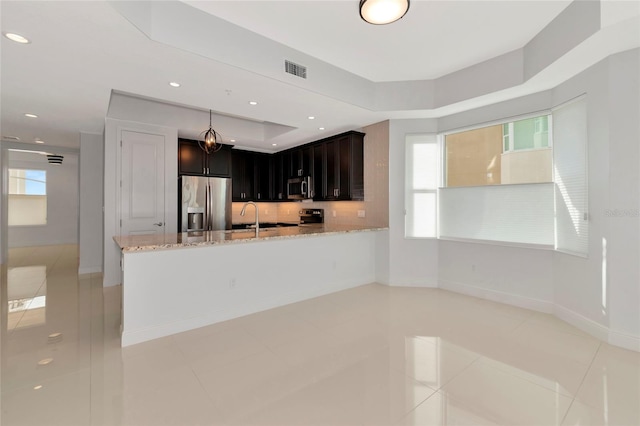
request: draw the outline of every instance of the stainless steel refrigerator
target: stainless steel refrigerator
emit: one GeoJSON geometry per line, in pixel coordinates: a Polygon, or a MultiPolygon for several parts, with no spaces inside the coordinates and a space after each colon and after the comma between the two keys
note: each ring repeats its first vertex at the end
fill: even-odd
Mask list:
{"type": "Polygon", "coordinates": [[[231,198],[232,194],[231,179],[223,178],[188,176],[181,176],[181,203],[180,226],[181,232],[186,232],[231,229],[232,220],[231,205],[231,198]]]}

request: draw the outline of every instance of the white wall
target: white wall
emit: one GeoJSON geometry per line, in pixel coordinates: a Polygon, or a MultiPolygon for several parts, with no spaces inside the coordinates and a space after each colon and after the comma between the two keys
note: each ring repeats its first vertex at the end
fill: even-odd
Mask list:
{"type": "Polygon", "coordinates": [[[103,135],[80,133],[80,186],[79,191],[80,195],[79,214],[79,273],[82,274],[98,272],[102,272],[103,256],[103,212],[102,208],[104,198],[103,194],[104,190],[103,176],[104,170],[104,150],[103,135]]]}
{"type": "MultiPolygon", "coordinates": [[[[405,173],[405,138],[407,134],[416,133],[436,133],[436,120],[427,119],[423,120],[415,120],[391,120],[389,127],[389,195],[388,272],[385,267],[380,268],[380,282],[396,286],[436,287],[438,272],[438,241],[434,239],[404,239],[405,173]]],[[[378,255],[384,256],[385,252],[378,255]]]]}
{"type": "Polygon", "coordinates": [[[61,244],[76,244],[78,240],[78,154],[64,153],[64,159],[62,165],[54,165],[48,164],[46,157],[40,154],[9,151],[9,168],[18,168],[47,170],[47,224],[38,226],[10,226],[8,233],[8,247],[18,247],[61,244]]]}
{"type": "Polygon", "coordinates": [[[372,231],[310,237],[214,245],[173,250],[125,253],[124,261],[123,308],[124,312],[122,342],[124,346],[218,322],[333,292],[375,282],[375,244],[378,232],[372,231]]]}
{"type": "Polygon", "coordinates": [[[425,283],[436,277],[440,287],[551,313],[613,344],[640,351],[640,182],[640,48],[610,56],[554,89],[437,119],[437,131],[441,132],[549,109],[582,94],[587,93],[588,118],[590,246],[588,259],[551,251],[509,247],[487,244],[425,240],[406,240],[402,239],[404,195],[404,137],[421,126],[427,131],[433,131],[433,120],[392,120],[390,130],[390,214],[388,282],[392,285],[410,285],[420,281],[425,283]],[[603,254],[603,241],[606,241],[606,258],[603,254]]]}
{"type": "Polygon", "coordinates": [[[104,154],[104,221],[103,286],[110,286],[121,284],[120,257],[120,250],[113,240],[113,237],[119,234],[119,223],[120,215],[118,199],[119,195],[120,143],[122,130],[129,130],[140,131],[165,136],[165,233],[177,233],[177,184],[178,162],[177,129],[129,121],[106,118],[105,123],[104,154]]]}

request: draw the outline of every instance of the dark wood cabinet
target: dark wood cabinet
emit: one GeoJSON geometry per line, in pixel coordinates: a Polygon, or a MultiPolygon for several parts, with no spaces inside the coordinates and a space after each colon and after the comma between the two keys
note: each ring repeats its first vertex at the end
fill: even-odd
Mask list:
{"type": "Polygon", "coordinates": [[[287,186],[289,163],[284,161],[286,156],[284,153],[277,153],[273,155],[273,200],[278,201],[287,201],[287,186]]]}
{"type": "Polygon", "coordinates": [[[246,201],[253,200],[254,188],[254,177],[253,156],[252,152],[236,150],[232,150],[231,156],[232,162],[232,201],[246,201]]]}
{"type": "Polygon", "coordinates": [[[287,201],[287,182],[290,177],[311,176],[313,180],[312,187],[313,199],[318,201],[357,200],[364,200],[364,180],[363,171],[364,133],[352,131],[275,154],[267,154],[233,149],[226,145],[218,152],[208,155],[201,150],[196,140],[179,139],[179,174],[207,176],[232,177],[232,201],[287,201]]]}
{"type": "Polygon", "coordinates": [[[323,181],[323,200],[364,200],[364,165],[363,150],[364,134],[357,132],[349,132],[324,141],[324,176],[321,177],[323,181]]]}
{"type": "Polygon", "coordinates": [[[311,146],[307,146],[295,149],[290,152],[290,160],[289,177],[294,177],[311,176],[313,173],[313,151],[311,146]]]}
{"type": "Polygon", "coordinates": [[[312,145],[313,159],[313,198],[317,200],[321,200],[326,198],[326,144],[322,143],[312,145]]]}
{"type": "Polygon", "coordinates": [[[274,199],[273,194],[273,160],[269,154],[259,153],[254,153],[253,156],[254,178],[254,186],[255,190],[254,195],[254,201],[271,201],[274,199]]]}
{"type": "Polygon", "coordinates": [[[232,150],[232,201],[271,201],[274,199],[273,178],[273,159],[271,155],[262,153],[238,150],[232,150]]]}
{"type": "Polygon", "coordinates": [[[191,175],[221,177],[231,177],[231,147],[224,144],[219,151],[208,155],[200,148],[198,141],[186,139],[178,139],[178,145],[179,149],[178,156],[179,161],[178,168],[180,175],[191,175]]]}

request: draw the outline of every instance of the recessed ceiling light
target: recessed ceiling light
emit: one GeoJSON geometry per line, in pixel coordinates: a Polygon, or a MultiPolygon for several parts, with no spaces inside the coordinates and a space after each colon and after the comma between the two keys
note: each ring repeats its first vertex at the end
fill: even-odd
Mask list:
{"type": "Polygon", "coordinates": [[[309,121],[310,120],[314,120],[315,118],[315,116],[308,116],[309,121]]]}
{"type": "Polygon", "coordinates": [[[169,81],[169,85],[175,88],[180,87],[181,85],[180,83],[176,82],[172,82],[174,81],[170,82],[169,81]]]}
{"type": "Polygon", "coordinates": [[[258,104],[258,102],[254,101],[249,101],[249,104],[254,106],[258,104]]]}
{"type": "Polygon", "coordinates": [[[317,129],[321,130],[325,130],[325,128],[324,127],[320,127],[317,129]]]}
{"type": "Polygon", "coordinates": [[[236,142],[236,140],[234,139],[230,139],[230,142],[236,142]]]}
{"type": "Polygon", "coordinates": [[[41,385],[37,385],[32,389],[37,390],[39,390],[43,388],[43,386],[41,385]]]}
{"type": "Polygon", "coordinates": [[[23,36],[15,33],[5,32],[3,32],[3,35],[7,38],[15,42],[23,44],[29,44],[30,40],[23,36]]]}
{"type": "Polygon", "coordinates": [[[275,143],[273,143],[272,146],[274,146],[274,147],[278,145],[275,143]]]}
{"type": "Polygon", "coordinates": [[[36,139],[35,142],[35,143],[39,144],[43,144],[46,142],[40,139],[36,139]]]}
{"type": "Polygon", "coordinates": [[[38,118],[38,115],[30,113],[26,113],[24,114],[26,117],[33,118],[38,118]]]}

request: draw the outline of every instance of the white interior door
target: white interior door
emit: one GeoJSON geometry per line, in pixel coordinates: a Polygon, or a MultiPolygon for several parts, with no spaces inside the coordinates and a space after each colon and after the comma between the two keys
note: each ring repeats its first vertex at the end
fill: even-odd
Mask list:
{"type": "Polygon", "coordinates": [[[165,193],[165,172],[164,168],[165,136],[133,131],[122,130],[121,135],[121,210],[120,235],[164,234],[165,225],[164,199],[165,193]]]}

